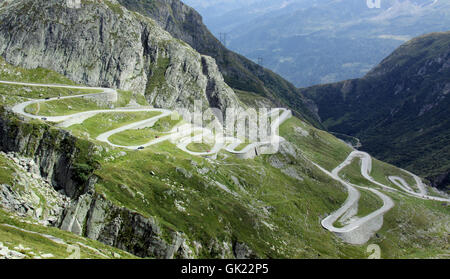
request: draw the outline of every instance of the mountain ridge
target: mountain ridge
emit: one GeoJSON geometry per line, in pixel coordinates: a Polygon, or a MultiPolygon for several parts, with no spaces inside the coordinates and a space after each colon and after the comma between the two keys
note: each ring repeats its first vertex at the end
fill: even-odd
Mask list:
{"type": "Polygon", "coordinates": [[[117,0],[128,9],[149,17],[155,20],[167,31],[173,36],[186,42],[200,53],[206,55],[213,57],[216,61],[223,76],[227,84],[234,89],[246,92],[256,93],[262,97],[269,98],[276,106],[286,106],[292,109],[296,115],[319,127],[321,126],[320,122],[315,111],[316,109],[312,102],[300,94],[297,88],[277,74],[251,61],[243,56],[229,50],[217,39],[214,36],[203,23],[202,16],[196,11],[179,0],[117,0]]]}
{"type": "Polygon", "coordinates": [[[48,68],[66,76],[78,83],[94,86],[104,86],[133,91],[133,94],[143,94],[149,103],[157,107],[168,108],[182,107],[191,108],[195,105],[192,99],[201,100],[205,107],[215,107],[223,111],[229,107],[239,108],[241,104],[234,92],[224,81],[215,62],[211,57],[199,54],[183,41],[174,38],[151,19],[129,11],[124,8],[116,1],[84,1],[79,8],[68,8],[63,0],[37,1],[22,0],[13,2],[1,8],[0,25],[0,54],[9,63],[27,68],[48,68]]]}
{"type": "Polygon", "coordinates": [[[380,8],[370,9],[365,0],[352,0],[340,1],[318,0],[313,1],[297,0],[288,1],[276,0],[260,0],[236,4],[232,2],[213,1],[207,5],[201,5],[206,1],[185,0],[204,14],[206,22],[215,35],[228,32],[228,47],[256,61],[257,57],[263,57],[265,65],[299,87],[304,87],[361,77],[403,43],[416,36],[435,31],[446,31],[449,25],[450,2],[446,1],[412,0],[382,0],[380,8]]]}
{"type": "Polygon", "coordinates": [[[346,134],[360,138],[364,149],[381,159],[408,169],[428,178],[437,186],[447,187],[450,164],[447,159],[450,128],[448,118],[450,83],[450,52],[448,48],[450,41],[450,32],[439,32],[418,37],[402,45],[363,78],[302,89],[303,93],[317,102],[319,109],[319,114],[330,131],[346,134]]]}

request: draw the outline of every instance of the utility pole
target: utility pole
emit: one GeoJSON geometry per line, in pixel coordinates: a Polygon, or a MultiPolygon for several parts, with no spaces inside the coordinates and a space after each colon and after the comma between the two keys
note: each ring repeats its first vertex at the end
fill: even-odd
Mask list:
{"type": "Polygon", "coordinates": [[[260,67],[259,69],[259,73],[261,76],[264,72],[263,63],[264,65],[264,59],[262,57],[258,57],[257,59],[257,63],[260,67]]]}
{"type": "Polygon", "coordinates": [[[219,34],[219,38],[223,45],[226,46],[227,44],[227,38],[228,34],[223,32],[222,32],[220,33],[219,34]]]}
{"type": "Polygon", "coordinates": [[[257,59],[257,63],[261,66],[263,66],[264,60],[262,57],[258,57],[257,59]]]}

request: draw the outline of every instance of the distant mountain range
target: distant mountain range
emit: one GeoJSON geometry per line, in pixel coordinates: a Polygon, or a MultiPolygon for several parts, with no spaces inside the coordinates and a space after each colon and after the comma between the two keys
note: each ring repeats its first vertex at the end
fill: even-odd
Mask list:
{"type": "Polygon", "coordinates": [[[323,124],[331,131],[358,137],[363,144],[363,149],[375,155],[380,159],[408,169],[430,179],[437,186],[450,186],[450,45],[450,32],[444,33],[434,33],[416,38],[403,45],[362,78],[303,89],[302,93],[311,98],[317,103],[323,124]]]}
{"type": "Polygon", "coordinates": [[[228,33],[223,38],[229,48],[257,62],[259,57],[265,67],[273,70],[299,87],[332,82],[353,78],[361,77],[399,46],[411,38],[430,32],[446,31],[450,25],[450,1],[436,0],[382,0],[380,8],[369,8],[366,0],[348,0],[344,1],[326,0],[307,1],[303,0],[274,0],[228,1],[185,0],[184,2],[196,8],[203,16],[207,25],[217,37],[221,37],[219,33],[228,33]]]}

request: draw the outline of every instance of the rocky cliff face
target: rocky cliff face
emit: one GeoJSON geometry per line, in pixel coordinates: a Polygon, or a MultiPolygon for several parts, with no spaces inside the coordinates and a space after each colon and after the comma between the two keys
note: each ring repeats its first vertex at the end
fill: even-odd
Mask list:
{"type": "Polygon", "coordinates": [[[295,86],[290,83],[271,71],[253,62],[246,58],[227,49],[208,29],[203,23],[201,15],[196,11],[179,0],[118,0],[118,2],[128,9],[149,17],[153,19],[174,37],[186,42],[201,54],[213,57],[216,60],[220,70],[225,79],[226,83],[234,89],[256,93],[260,96],[268,98],[277,106],[290,107],[296,115],[304,119],[317,126],[321,126],[316,110],[315,104],[301,94],[295,86]]]}
{"type": "Polygon", "coordinates": [[[0,117],[0,155],[8,158],[17,166],[15,186],[19,185],[23,190],[19,190],[12,185],[0,184],[0,206],[21,216],[29,216],[39,220],[42,224],[55,226],[64,230],[102,242],[142,257],[171,258],[193,258],[196,254],[183,234],[178,232],[164,232],[153,217],[145,217],[126,208],[119,207],[94,191],[97,178],[93,173],[96,164],[87,158],[95,158],[96,146],[78,139],[63,130],[51,128],[47,125],[20,120],[10,113],[2,111],[0,117]]]}
{"type": "Polygon", "coordinates": [[[0,158],[7,161],[9,166],[14,170],[14,180],[10,183],[0,184],[0,208],[3,208],[22,217],[32,217],[44,225],[55,225],[60,215],[70,199],[66,196],[57,192],[49,182],[41,176],[41,173],[36,163],[33,159],[21,156],[13,152],[5,153],[0,150],[0,158]]]}
{"type": "Polygon", "coordinates": [[[194,100],[199,100],[223,110],[227,107],[239,107],[238,100],[233,91],[225,83],[213,59],[199,54],[185,43],[174,38],[151,20],[126,9],[114,0],[108,1],[82,1],[81,8],[69,8],[64,0],[20,0],[9,3],[5,2],[0,10],[0,53],[9,63],[27,68],[42,67],[54,70],[81,84],[110,87],[133,91],[145,94],[150,103],[163,108],[191,107],[194,100]],[[211,95],[220,95],[221,102],[208,103],[211,95]],[[210,84],[216,85],[211,89],[210,84]]]}
{"type": "MultiPolygon", "coordinates": [[[[110,87],[135,91],[145,95],[148,101],[157,107],[172,108],[180,107],[191,108],[195,100],[202,100],[204,107],[216,107],[223,110],[229,107],[239,107],[240,103],[232,90],[224,81],[213,58],[199,54],[185,43],[174,38],[149,19],[127,10],[114,1],[83,1],[80,8],[69,8],[64,0],[37,1],[22,0],[2,2],[0,6],[0,54],[11,64],[28,68],[44,67],[54,70],[81,84],[110,87]]],[[[196,257],[196,251],[182,233],[164,231],[153,218],[143,216],[113,203],[95,192],[96,177],[92,175],[98,166],[96,159],[97,148],[94,144],[75,138],[69,133],[35,121],[27,121],[2,110],[0,118],[1,143],[0,149],[8,154],[16,154],[18,158],[26,158],[36,169],[35,175],[44,181],[40,188],[51,187],[54,195],[62,196],[61,202],[47,223],[71,232],[94,239],[144,257],[168,258],[177,257],[181,258],[196,257]]],[[[3,205],[16,212],[23,208],[24,214],[41,215],[39,204],[21,194],[17,194],[9,185],[1,185],[0,196],[3,205]]],[[[210,250],[219,250],[221,257],[233,257],[233,252],[213,243],[210,250]]]]}
{"type": "Polygon", "coordinates": [[[20,155],[32,158],[36,164],[39,174],[57,190],[72,198],[76,197],[84,192],[85,182],[81,177],[84,173],[89,174],[88,171],[90,162],[86,161],[86,157],[90,157],[91,144],[86,143],[85,150],[80,149],[81,141],[62,130],[52,129],[47,125],[25,122],[15,118],[8,113],[2,110],[0,117],[0,149],[5,152],[14,152],[20,155]],[[86,166],[86,170],[81,169],[82,164],[86,166]]]}
{"type": "Polygon", "coordinates": [[[163,232],[155,219],[151,217],[146,218],[139,214],[133,212],[128,209],[116,206],[103,197],[96,194],[93,188],[96,178],[92,177],[90,190],[71,203],[62,214],[58,225],[61,229],[96,240],[129,252],[141,257],[151,257],[171,259],[175,257],[182,258],[191,258],[195,255],[192,249],[187,245],[187,241],[181,233],[173,232],[164,237],[163,232]]]}

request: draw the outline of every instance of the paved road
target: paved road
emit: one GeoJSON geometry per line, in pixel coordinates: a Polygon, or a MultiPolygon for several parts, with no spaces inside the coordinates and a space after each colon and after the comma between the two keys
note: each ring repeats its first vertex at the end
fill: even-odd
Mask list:
{"type": "MultiPolygon", "coordinates": [[[[355,151],[350,154],[350,156],[360,157],[362,162],[361,174],[368,180],[386,190],[391,191],[399,192],[422,199],[438,201],[450,202],[450,199],[442,198],[438,197],[430,196],[425,193],[427,193],[426,188],[421,179],[417,176],[409,172],[406,172],[414,178],[416,182],[417,188],[419,189],[419,193],[407,188],[412,188],[410,187],[404,187],[404,185],[400,186],[402,191],[378,182],[372,177],[371,178],[370,174],[372,167],[372,159],[370,155],[365,152],[355,151]]],[[[398,186],[399,179],[407,185],[406,181],[405,181],[399,177],[391,176],[391,181],[398,186]]]]}
{"type": "Polygon", "coordinates": [[[242,144],[242,140],[235,138],[228,138],[226,139],[232,143],[227,146],[226,150],[231,153],[236,154],[245,154],[261,146],[268,145],[279,145],[284,139],[278,135],[278,131],[279,127],[287,120],[292,117],[292,112],[289,110],[281,108],[276,108],[267,113],[269,117],[270,116],[278,116],[271,124],[270,128],[271,134],[267,140],[259,142],[251,143],[246,146],[242,149],[238,151],[235,149],[242,144]]]}
{"type": "Polygon", "coordinates": [[[402,191],[383,184],[376,181],[370,174],[372,167],[372,157],[367,153],[358,151],[354,151],[348,156],[346,160],[331,172],[314,163],[313,164],[326,174],[342,184],[348,189],[348,197],[342,207],[325,218],[321,222],[324,228],[341,236],[348,242],[355,244],[362,244],[369,240],[372,235],[382,226],[383,219],[383,215],[389,211],[395,205],[392,199],[378,190],[369,187],[365,187],[352,184],[340,177],[339,173],[354,160],[358,158],[361,159],[361,175],[369,181],[385,190],[398,192],[413,196],[417,198],[439,201],[450,202],[450,199],[429,196],[425,195],[426,191],[425,186],[419,177],[408,172],[407,173],[413,176],[416,181],[420,193],[415,193],[403,178],[391,176],[390,180],[402,189],[402,191]],[[358,204],[360,197],[359,189],[364,189],[373,193],[379,197],[383,202],[383,206],[370,214],[362,218],[355,217],[358,211],[358,204]],[[344,227],[335,227],[334,225],[338,220],[346,224],[344,227]]]}
{"type": "MultiPolygon", "coordinates": [[[[403,170],[405,173],[413,177],[416,183],[420,195],[426,196],[427,192],[426,188],[422,181],[417,175],[413,174],[412,173],[405,170],[403,170]]],[[[395,176],[390,176],[389,179],[395,184],[401,188],[402,188],[402,186],[410,191],[414,192],[413,190],[409,185],[403,178],[395,176]]]]}
{"type": "MultiPolygon", "coordinates": [[[[348,182],[342,179],[339,174],[346,166],[350,165],[353,160],[361,155],[357,152],[353,152],[348,157],[348,158],[330,173],[321,167],[319,168],[327,174],[344,185],[347,189],[349,194],[347,200],[341,208],[334,212],[324,219],[322,221],[322,226],[330,231],[340,233],[347,233],[359,228],[375,218],[383,215],[387,212],[394,206],[394,202],[389,197],[374,189],[355,185],[348,182]],[[360,198],[360,194],[357,188],[368,190],[372,192],[380,198],[383,202],[383,206],[374,212],[362,218],[354,218],[353,217],[357,214],[358,203],[360,198]],[[335,227],[334,223],[340,219],[344,221],[349,221],[347,225],[341,228],[335,227]],[[354,221],[351,221],[352,217],[354,221]]],[[[361,172],[363,175],[367,170],[367,165],[362,164],[361,168],[361,172]]]]}
{"type": "Polygon", "coordinates": [[[112,146],[133,150],[143,148],[169,140],[174,141],[179,140],[178,148],[194,156],[210,156],[218,153],[224,149],[233,154],[243,154],[262,145],[277,143],[281,142],[283,139],[274,133],[278,129],[281,124],[292,116],[292,111],[280,108],[271,110],[268,114],[273,115],[281,113],[274,121],[271,125],[272,136],[268,141],[251,143],[241,150],[236,152],[235,148],[243,142],[237,138],[223,137],[215,137],[209,128],[197,127],[187,124],[179,127],[175,127],[168,135],[155,139],[149,139],[148,143],[137,146],[124,146],[111,143],[109,139],[112,135],[126,131],[140,128],[151,127],[160,119],[171,115],[174,112],[164,109],[157,109],[148,107],[132,108],[124,108],[97,110],[82,112],[68,115],[58,116],[50,116],[36,115],[25,112],[25,108],[32,104],[39,104],[45,102],[74,98],[80,98],[92,96],[107,95],[113,98],[117,99],[118,94],[116,90],[108,88],[47,84],[41,84],[17,82],[5,81],[0,81],[0,83],[27,86],[47,87],[58,88],[99,90],[99,93],[83,94],[76,95],[33,100],[28,101],[15,105],[12,109],[13,112],[31,118],[58,123],[57,126],[66,128],[76,124],[81,124],[86,120],[100,113],[115,112],[159,112],[159,115],[137,122],[126,125],[99,135],[96,139],[112,146]],[[187,149],[187,147],[190,143],[202,140],[202,135],[211,138],[215,143],[214,147],[208,152],[194,152],[187,149]],[[192,133],[202,133],[194,137],[191,136],[192,133]]]}
{"type": "MultiPolygon", "coordinates": [[[[12,108],[13,112],[35,119],[42,119],[46,121],[59,122],[58,126],[65,127],[82,123],[87,119],[100,113],[111,112],[159,112],[159,115],[109,131],[98,136],[97,140],[105,142],[112,146],[135,150],[139,148],[143,148],[169,140],[174,142],[178,141],[177,147],[191,155],[202,156],[210,156],[218,153],[223,149],[234,154],[244,154],[264,145],[278,143],[285,140],[277,135],[277,131],[280,125],[292,116],[291,111],[284,109],[274,109],[267,114],[273,115],[282,113],[271,124],[272,135],[267,141],[251,143],[238,152],[236,149],[242,142],[239,138],[216,136],[208,129],[187,124],[175,127],[165,136],[156,139],[152,139],[146,144],[139,146],[122,146],[111,143],[108,139],[113,135],[128,130],[151,127],[159,120],[172,114],[170,110],[145,107],[129,109],[125,108],[106,110],[96,110],[61,116],[39,116],[26,113],[25,108],[31,104],[70,98],[80,98],[84,96],[97,96],[101,94],[108,94],[117,99],[117,90],[106,88],[74,86],[47,84],[40,84],[0,81],[4,84],[76,89],[93,89],[102,91],[98,93],[68,96],[41,100],[32,100],[18,104],[12,108]],[[214,147],[208,152],[194,152],[186,149],[190,143],[202,140],[202,137],[206,137],[215,142],[214,147]],[[191,136],[193,132],[197,136],[191,136]]],[[[378,182],[370,176],[372,165],[372,157],[365,152],[355,151],[349,155],[347,159],[331,172],[312,162],[318,168],[332,178],[345,186],[348,192],[348,197],[343,206],[321,221],[323,227],[344,237],[349,243],[361,244],[368,240],[381,226],[383,222],[383,215],[394,206],[394,202],[388,196],[376,189],[351,184],[340,177],[339,173],[355,159],[361,158],[361,175],[369,181],[387,191],[395,191],[423,199],[450,202],[448,199],[426,195],[426,187],[418,176],[405,171],[415,179],[419,192],[415,192],[404,179],[396,176],[389,177],[390,181],[399,187],[401,191],[378,182]],[[364,189],[373,193],[383,201],[383,206],[377,210],[362,218],[356,218],[360,196],[358,189],[364,189]],[[338,220],[346,225],[341,228],[333,226],[338,220]]]]}
{"type": "Polygon", "coordinates": [[[280,108],[276,108],[267,113],[269,116],[274,115],[279,115],[272,123],[270,127],[271,133],[267,140],[250,143],[237,152],[236,148],[244,142],[241,139],[232,137],[225,137],[221,135],[215,136],[209,129],[202,129],[202,134],[185,139],[178,144],[178,148],[192,155],[201,156],[210,156],[216,154],[223,149],[230,153],[237,155],[241,155],[246,154],[255,150],[260,146],[271,145],[276,145],[285,140],[279,136],[277,131],[278,127],[293,115],[290,110],[280,108]],[[187,147],[190,143],[197,142],[201,142],[205,138],[215,142],[215,144],[209,152],[194,152],[187,149],[187,147]]]}

